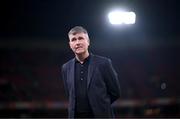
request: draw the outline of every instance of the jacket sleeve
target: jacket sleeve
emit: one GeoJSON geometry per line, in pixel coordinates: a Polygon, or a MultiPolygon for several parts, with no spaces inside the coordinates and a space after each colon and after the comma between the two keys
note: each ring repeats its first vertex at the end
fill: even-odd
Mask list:
{"type": "Polygon", "coordinates": [[[61,68],[61,72],[62,78],[64,84],[64,88],[66,96],[69,97],[69,92],[67,86],[67,75],[66,70],[67,72],[66,67],[64,64],[61,68]]]}
{"type": "Polygon", "coordinates": [[[111,61],[109,58],[105,64],[104,65],[104,69],[103,67],[104,73],[104,77],[107,88],[108,94],[109,94],[111,99],[111,103],[112,103],[120,97],[120,86],[117,73],[116,72],[112,65],[111,61]]]}

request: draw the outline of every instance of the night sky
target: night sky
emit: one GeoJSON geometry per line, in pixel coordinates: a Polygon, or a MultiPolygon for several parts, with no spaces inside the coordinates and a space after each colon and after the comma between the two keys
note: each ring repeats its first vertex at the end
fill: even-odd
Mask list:
{"type": "Polygon", "coordinates": [[[164,38],[173,36],[174,37],[178,36],[180,32],[180,5],[178,0],[4,0],[6,1],[1,1],[0,6],[1,21],[0,24],[0,38],[13,37],[50,37],[57,37],[62,38],[66,37],[68,32],[70,28],[76,25],[81,25],[88,29],[88,30],[93,37],[104,38],[105,34],[110,38],[118,36],[119,34],[123,34],[139,35],[144,34],[150,37],[160,37],[164,38]],[[125,28],[120,28],[112,26],[108,23],[107,16],[108,11],[112,9],[113,8],[122,7],[130,11],[134,11],[137,17],[135,26],[129,26],[125,28]]]}

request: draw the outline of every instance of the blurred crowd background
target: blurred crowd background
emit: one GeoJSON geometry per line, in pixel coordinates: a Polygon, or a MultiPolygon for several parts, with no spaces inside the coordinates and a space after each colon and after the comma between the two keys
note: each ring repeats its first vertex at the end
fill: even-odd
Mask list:
{"type": "Polygon", "coordinates": [[[63,83],[61,79],[61,67],[63,63],[74,57],[68,45],[68,39],[67,34],[70,28],[76,25],[83,25],[89,32],[91,42],[90,51],[95,54],[101,55],[110,58],[118,74],[121,88],[121,97],[112,105],[114,109],[117,118],[126,117],[149,117],[155,118],[160,117],[180,117],[180,43],[179,4],[177,0],[160,0],[156,1],[134,0],[106,0],[93,2],[89,0],[85,1],[80,0],[78,1],[74,0],[60,1],[56,0],[52,1],[48,0],[31,0],[27,1],[19,0],[15,1],[10,0],[1,2],[0,13],[2,14],[0,25],[0,117],[15,117],[24,118],[39,117],[43,118],[47,117],[51,118],[56,117],[67,118],[67,110],[68,100],[64,92],[63,83]],[[126,8],[135,12],[137,17],[135,26],[111,26],[106,19],[106,13],[111,6],[129,6],[126,8]]]}

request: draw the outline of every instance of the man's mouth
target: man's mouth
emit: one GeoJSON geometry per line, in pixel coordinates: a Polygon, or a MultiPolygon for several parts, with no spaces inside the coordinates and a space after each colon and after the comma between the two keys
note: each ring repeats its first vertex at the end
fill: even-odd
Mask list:
{"type": "Polygon", "coordinates": [[[78,50],[76,49],[81,49],[83,47],[77,47],[74,49],[78,50]]]}

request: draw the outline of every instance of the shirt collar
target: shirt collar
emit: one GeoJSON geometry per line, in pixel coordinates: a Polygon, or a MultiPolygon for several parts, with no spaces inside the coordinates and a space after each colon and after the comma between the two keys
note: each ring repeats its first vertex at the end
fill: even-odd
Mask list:
{"type": "MultiPolygon", "coordinates": [[[[86,58],[84,60],[83,65],[85,62],[89,62],[91,55],[91,53],[88,54],[90,55],[86,58]]],[[[75,62],[77,63],[81,63],[76,59],[75,57],[75,62]]]]}

